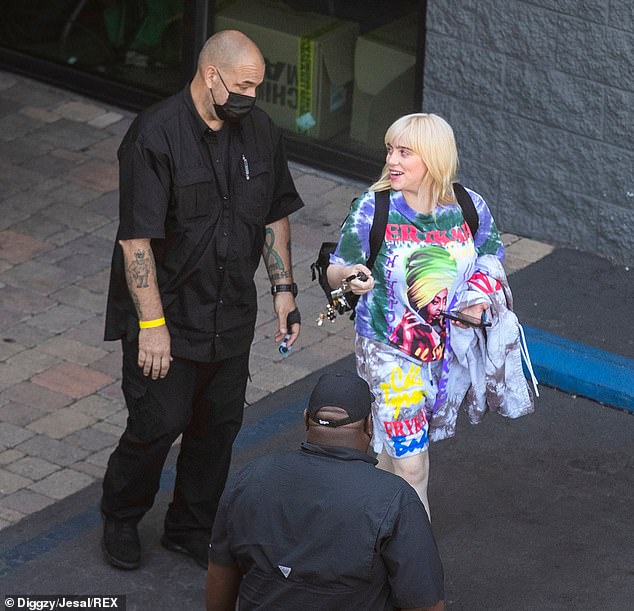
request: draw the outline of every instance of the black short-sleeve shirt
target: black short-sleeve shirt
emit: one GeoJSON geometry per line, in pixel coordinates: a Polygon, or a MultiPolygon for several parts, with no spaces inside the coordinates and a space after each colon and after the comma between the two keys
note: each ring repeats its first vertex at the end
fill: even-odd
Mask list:
{"type": "Polygon", "coordinates": [[[243,574],[240,589],[240,609],[244,611],[300,609],[310,611],[380,611],[433,605],[444,598],[443,569],[425,509],[413,488],[401,478],[375,467],[376,460],[357,450],[304,443],[299,451],[263,457],[251,463],[230,480],[221,499],[211,538],[209,557],[211,562],[222,565],[237,565],[243,574]]]}
{"type": "Polygon", "coordinates": [[[237,124],[224,123],[221,135],[211,131],[195,109],[187,86],[183,91],[141,113],[131,125],[118,150],[120,173],[120,222],[113,255],[106,318],[105,340],[137,338],[138,318],[126,284],[123,255],[118,239],[150,238],[156,263],[159,289],[175,356],[202,361],[220,360],[246,351],[252,341],[257,307],[257,296],[253,279],[264,244],[265,226],[301,208],[303,204],[295,188],[288,166],[281,135],[266,113],[257,107],[237,124]]]}

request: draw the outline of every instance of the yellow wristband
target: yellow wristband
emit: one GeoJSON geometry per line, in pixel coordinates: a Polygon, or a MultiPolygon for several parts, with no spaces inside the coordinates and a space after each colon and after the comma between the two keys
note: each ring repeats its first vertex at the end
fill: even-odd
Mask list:
{"type": "Polygon", "coordinates": [[[153,328],[165,325],[166,323],[165,318],[164,317],[152,320],[144,321],[139,320],[139,328],[144,329],[153,328]]]}

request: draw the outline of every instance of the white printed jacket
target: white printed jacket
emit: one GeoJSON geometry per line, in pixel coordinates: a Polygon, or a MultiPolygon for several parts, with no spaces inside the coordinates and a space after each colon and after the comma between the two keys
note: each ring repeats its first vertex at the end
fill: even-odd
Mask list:
{"type": "Polygon", "coordinates": [[[444,367],[446,380],[444,400],[437,401],[437,411],[431,416],[430,429],[430,441],[437,441],[454,436],[458,414],[461,406],[466,412],[472,424],[478,424],[489,410],[510,418],[515,418],[532,413],[534,409],[533,393],[523,373],[522,360],[523,355],[538,397],[537,385],[523,339],[523,333],[517,317],[514,313],[512,296],[504,270],[499,259],[491,254],[479,257],[477,266],[480,273],[470,279],[462,300],[457,309],[484,302],[489,302],[488,318],[493,324],[484,330],[471,328],[464,329],[452,324],[448,338],[452,348],[446,351],[444,367]]]}

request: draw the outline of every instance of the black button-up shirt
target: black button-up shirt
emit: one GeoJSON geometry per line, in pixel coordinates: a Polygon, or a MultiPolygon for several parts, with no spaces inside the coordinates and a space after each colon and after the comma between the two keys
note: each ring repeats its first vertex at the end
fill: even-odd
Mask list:
{"type": "Polygon", "coordinates": [[[223,495],[213,529],[209,557],[211,562],[222,565],[238,565],[244,574],[240,588],[240,610],[247,611],[259,609],[270,611],[296,609],[322,611],[379,611],[432,605],[444,598],[443,570],[426,512],[414,489],[401,478],[374,467],[376,461],[358,450],[303,443],[300,451],[263,457],[251,463],[230,480],[223,495]]]}
{"type": "MultiPolygon", "coordinates": [[[[245,352],[253,339],[258,297],[253,280],[264,244],[265,226],[290,214],[303,206],[289,171],[280,134],[267,115],[257,107],[237,125],[225,123],[221,133],[213,133],[197,113],[187,86],[183,91],[145,111],[136,118],[123,140],[118,153],[120,170],[120,223],[116,240],[150,238],[156,262],[159,289],[169,331],[173,355],[199,361],[219,360],[245,352]]],[[[135,339],[138,333],[138,318],[126,284],[122,249],[117,242],[114,249],[107,309],[105,339],[135,339]]]]}

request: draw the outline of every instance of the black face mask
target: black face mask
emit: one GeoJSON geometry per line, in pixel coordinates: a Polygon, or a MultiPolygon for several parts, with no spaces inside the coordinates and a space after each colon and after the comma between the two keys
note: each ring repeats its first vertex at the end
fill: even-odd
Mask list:
{"type": "Polygon", "coordinates": [[[256,101],[255,97],[245,95],[229,91],[219,72],[218,72],[221,82],[229,94],[225,104],[217,104],[211,87],[210,92],[212,97],[214,109],[218,118],[224,121],[234,122],[238,122],[244,117],[250,113],[254,106],[256,101]]]}

